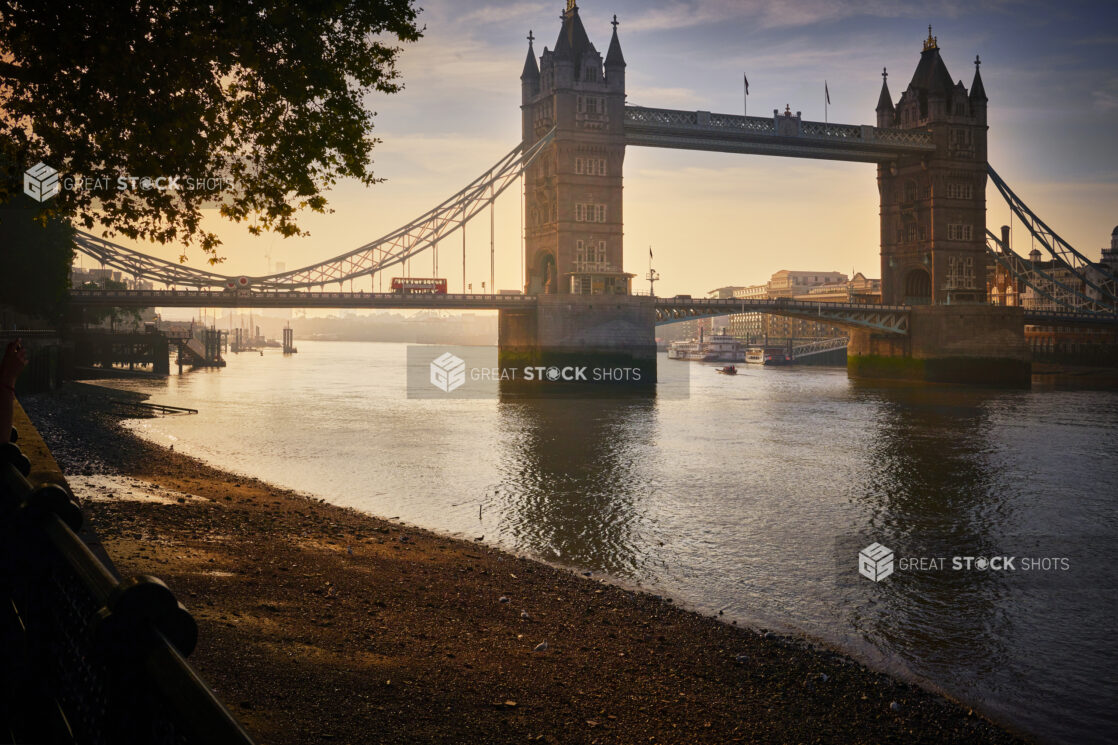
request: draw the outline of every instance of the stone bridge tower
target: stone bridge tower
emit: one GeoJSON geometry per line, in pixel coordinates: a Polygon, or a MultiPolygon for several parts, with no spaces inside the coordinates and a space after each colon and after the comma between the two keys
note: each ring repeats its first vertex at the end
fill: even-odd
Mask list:
{"type": "Polygon", "coordinates": [[[526,293],[531,294],[628,294],[631,276],[623,272],[622,170],[625,152],[624,126],[625,64],[618,38],[616,17],[611,41],[604,61],[589,39],[574,0],[569,0],[554,50],[544,49],[537,66],[531,36],[522,76],[522,130],[524,147],[534,144],[555,126],[555,139],[540,155],[525,175],[525,239],[526,293]]]}
{"type": "Polygon", "coordinates": [[[938,44],[930,30],[914,75],[895,107],[884,79],[877,109],[877,127],[930,130],[937,149],[927,157],[908,156],[877,167],[880,197],[882,281],[883,302],[889,304],[935,305],[985,302],[987,261],[985,247],[985,188],[987,177],[987,100],[976,60],[976,70],[969,94],[961,80],[953,83],[939,52],[938,44]]]}

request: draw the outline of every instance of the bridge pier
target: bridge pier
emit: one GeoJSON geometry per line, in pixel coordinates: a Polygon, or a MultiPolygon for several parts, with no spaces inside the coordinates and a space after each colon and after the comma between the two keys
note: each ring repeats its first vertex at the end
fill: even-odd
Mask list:
{"type": "Polygon", "coordinates": [[[650,297],[614,295],[569,295],[538,295],[536,308],[499,309],[498,352],[500,368],[517,370],[515,380],[523,380],[523,369],[529,367],[584,367],[591,371],[589,381],[632,387],[654,387],[656,382],[655,301],[650,297]],[[593,370],[633,370],[623,378],[611,373],[607,378],[594,378],[593,370]]]}
{"type": "Polygon", "coordinates": [[[1031,382],[1031,355],[1024,338],[1024,314],[1022,308],[977,305],[932,305],[911,307],[908,335],[902,336],[861,329],[852,330],[847,350],[848,375],[854,378],[896,379],[948,383],[1028,387],[1031,382]]]}

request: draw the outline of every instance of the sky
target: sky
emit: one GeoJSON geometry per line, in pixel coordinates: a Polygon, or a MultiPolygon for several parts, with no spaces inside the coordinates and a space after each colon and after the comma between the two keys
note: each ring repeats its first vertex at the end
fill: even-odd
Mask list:
{"type": "MultiPolygon", "coordinates": [[[[614,13],[625,58],[628,104],[740,114],[743,108],[743,72],[749,79],[748,113],[765,116],[787,105],[810,121],[824,119],[824,80],[830,92],[829,121],[873,125],[884,66],[895,102],[915,69],[930,23],[951,76],[970,88],[977,53],[989,102],[989,162],[1028,205],[1073,246],[1095,259],[1118,221],[1118,2],[1052,2],[1048,0],[928,0],[918,3],[878,0],[582,0],[580,14],[592,42],[605,55],[614,13]]],[[[369,187],[342,181],[327,195],[334,213],[300,217],[309,237],[250,236],[244,228],[208,212],[204,225],[223,239],[221,273],[261,275],[281,261],[289,270],[341,254],[397,228],[453,194],[515,147],[520,138],[520,77],[531,29],[537,55],[556,42],[563,2],[427,0],[420,18],[426,29],[420,42],[405,45],[398,63],[405,89],[396,95],[369,95],[366,103],[375,113],[374,172],[386,181],[369,187]]],[[[715,287],[761,283],[779,269],[880,273],[878,202],[874,165],[773,157],[629,147],[624,170],[625,270],[644,276],[650,246],[661,278],[656,294],[702,294],[715,287]]],[[[514,186],[495,205],[498,288],[521,289],[520,196],[514,186]]],[[[475,288],[489,279],[489,218],[485,212],[467,230],[467,280],[475,288]]],[[[439,270],[453,288],[462,286],[461,239],[455,234],[440,247],[439,270]]],[[[988,191],[988,228],[1009,222],[1009,208],[991,185],[988,191]]],[[[119,243],[173,260],[182,247],[123,241],[119,243]]],[[[1027,254],[1031,237],[1015,223],[1014,247],[1027,254]]],[[[412,276],[429,276],[431,261],[422,257],[412,266],[412,276]]],[[[199,249],[186,251],[192,263],[205,266],[199,249]]]]}

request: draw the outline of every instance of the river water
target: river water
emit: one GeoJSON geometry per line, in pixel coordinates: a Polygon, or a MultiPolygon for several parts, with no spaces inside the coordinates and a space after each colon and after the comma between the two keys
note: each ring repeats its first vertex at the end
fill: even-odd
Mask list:
{"type": "Polygon", "coordinates": [[[105,384],[150,393],[154,402],[198,408],[200,414],[132,422],[137,433],[213,464],[385,517],[489,543],[643,586],[692,608],[744,623],[821,640],[879,668],[937,688],[1044,742],[1113,743],[1118,732],[1118,575],[1118,394],[1104,391],[1005,391],[851,382],[841,368],[746,368],[736,377],[716,375],[710,366],[660,359],[660,367],[690,365],[690,395],[631,399],[417,399],[406,396],[406,345],[300,341],[298,356],[230,354],[227,369],[194,371],[160,381],[117,381],[105,384]],[[876,582],[858,575],[858,551],[874,541],[893,549],[895,573],[876,582]],[[1014,556],[1009,567],[952,569],[953,559],[1014,556]],[[913,565],[916,558],[943,560],[945,567],[913,565]]]}

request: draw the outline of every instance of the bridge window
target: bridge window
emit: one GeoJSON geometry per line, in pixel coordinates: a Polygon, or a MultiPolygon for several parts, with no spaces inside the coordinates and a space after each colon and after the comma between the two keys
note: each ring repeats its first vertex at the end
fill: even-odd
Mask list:
{"type": "Polygon", "coordinates": [[[973,233],[972,226],[968,224],[948,224],[948,240],[971,240],[973,233]]]}
{"type": "Polygon", "coordinates": [[[575,173],[578,175],[594,175],[603,176],[607,175],[606,159],[602,158],[589,158],[575,157],[575,173]]]}
{"type": "Polygon", "coordinates": [[[575,222],[606,222],[606,205],[602,204],[582,203],[576,203],[575,208],[575,222]]]}
{"type": "Polygon", "coordinates": [[[960,257],[950,256],[948,260],[948,269],[946,281],[946,287],[952,289],[975,289],[974,257],[960,257]]]}
{"type": "Polygon", "coordinates": [[[968,183],[956,182],[947,183],[946,192],[947,198],[956,199],[973,199],[973,185],[968,183]]]}
{"type": "Polygon", "coordinates": [[[603,97],[597,96],[583,96],[581,95],[577,97],[577,112],[580,114],[599,115],[604,114],[605,108],[605,101],[603,97]]]}
{"type": "Polygon", "coordinates": [[[916,182],[912,180],[907,180],[904,185],[904,194],[903,199],[907,202],[915,201],[917,192],[916,182]]]}

